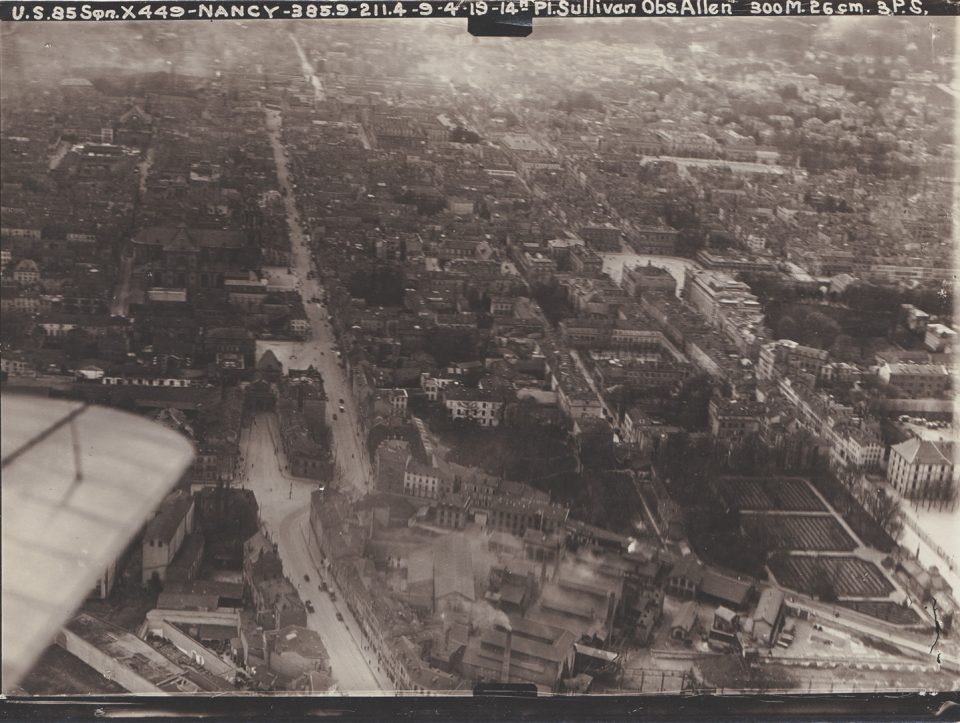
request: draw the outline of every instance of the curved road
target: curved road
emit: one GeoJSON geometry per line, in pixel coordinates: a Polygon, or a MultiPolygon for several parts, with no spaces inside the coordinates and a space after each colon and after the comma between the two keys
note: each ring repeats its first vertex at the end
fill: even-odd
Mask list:
{"type": "Polygon", "coordinates": [[[242,485],[253,490],[258,502],[261,525],[277,546],[287,576],[296,587],[302,600],[311,602],[315,611],[307,615],[307,626],[320,634],[330,656],[331,670],[340,690],[346,694],[378,694],[391,689],[386,677],[372,662],[372,655],[363,648],[357,626],[345,606],[338,610],[340,599],[335,603],[317,587],[325,577],[314,561],[308,541],[310,495],[316,486],[315,482],[291,477],[284,472],[285,459],[277,441],[277,426],[275,417],[271,412],[257,415],[250,428],[243,430],[241,441],[243,456],[242,485]],[[338,611],[344,616],[344,623],[335,619],[338,611]]]}
{"type": "MultiPolygon", "coordinates": [[[[381,694],[394,691],[385,674],[374,662],[375,654],[360,640],[359,627],[339,598],[336,604],[317,587],[325,578],[316,561],[308,539],[310,496],[317,482],[289,476],[274,413],[258,414],[249,429],[243,430],[241,441],[243,460],[241,484],[253,490],[259,505],[261,526],[277,545],[287,575],[296,586],[302,600],[311,602],[315,612],[308,613],[307,626],[320,633],[330,656],[331,670],[341,692],[347,694],[381,694]],[[345,618],[341,623],[336,617],[338,612],[345,618]]],[[[327,417],[333,433],[339,486],[354,499],[368,492],[372,477],[369,462],[358,431],[356,410],[344,370],[338,365],[333,334],[324,310],[314,303],[306,302],[305,306],[312,330],[312,338],[301,342],[258,342],[258,354],[267,348],[272,349],[285,367],[305,368],[311,364],[321,372],[326,392],[329,398],[327,417]],[[341,413],[339,399],[344,399],[341,413]]],[[[280,113],[267,110],[267,127],[275,158],[279,183],[283,189],[292,245],[292,267],[298,288],[305,299],[323,295],[319,283],[307,278],[311,266],[310,253],[301,230],[285,153],[279,138],[280,113]]]]}

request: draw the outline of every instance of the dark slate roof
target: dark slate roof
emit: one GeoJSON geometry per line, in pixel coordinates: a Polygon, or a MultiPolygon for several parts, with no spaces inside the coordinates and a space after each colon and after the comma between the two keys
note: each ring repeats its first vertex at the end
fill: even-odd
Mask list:
{"type": "Polygon", "coordinates": [[[170,541],[184,518],[187,514],[192,502],[191,496],[182,490],[169,495],[161,505],[156,515],[147,525],[144,535],[144,540],[160,540],[166,543],[170,541]]]}

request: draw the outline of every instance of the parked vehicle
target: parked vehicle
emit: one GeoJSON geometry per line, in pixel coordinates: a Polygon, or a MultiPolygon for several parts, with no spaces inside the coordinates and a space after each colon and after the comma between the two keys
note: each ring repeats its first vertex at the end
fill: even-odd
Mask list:
{"type": "Polygon", "coordinates": [[[305,603],[305,607],[309,613],[314,613],[315,611],[314,607],[311,601],[307,600],[305,603]]]}
{"type": "Polygon", "coordinates": [[[336,619],[341,622],[344,622],[344,618],[340,612],[337,612],[336,615],[336,619]]]}
{"type": "Polygon", "coordinates": [[[310,579],[308,574],[305,574],[304,576],[304,580],[308,582],[309,582],[310,579]]]}

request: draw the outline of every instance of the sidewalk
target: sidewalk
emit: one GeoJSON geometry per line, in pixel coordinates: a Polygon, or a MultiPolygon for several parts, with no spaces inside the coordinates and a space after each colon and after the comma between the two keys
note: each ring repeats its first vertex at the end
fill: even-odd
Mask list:
{"type": "MultiPolygon", "coordinates": [[[[394,690],[394,685],[387,677],[381,666],[373,662],[372,658],[362,654],[369,651],[377,652],[353,613],[348,608],[345,615],[349,623],[345,627],[366,662],[368,669],[383,691],[390,692],[394,690]],[[358,629],[360,633],[354,632],[354,627],[358,629]]],[[[324,580],[339,596],[341,600],[346,601],[346,597],[334,576],[323,563],[316,559],[315,550],[320,548],[313,528],[308,525],[310,532],[305,532],[302,520],[298,527],[310,560],[319,579],[324,580]]],[[[339,606],[334,606],[339,612],[339,606]]]]}
{"type": "Polygon", "coordinates": [[[877,620],[860,615],[850,610],[836,607],[835,605],[796,599],[791,591],[784,590],[788,598],[787,605],[795,609],[805,610],[817,619],[825,627],[837,627],[850,629],[872,636],[879,636],[896,646],[919,655],[924,659],[930,660],[947,670],[960,673],[960,651],[955,643],[941,639],[937,642],[932,636],[929,641],[905,637],[902,633],[894,633],[889,626],[877,620]]]}

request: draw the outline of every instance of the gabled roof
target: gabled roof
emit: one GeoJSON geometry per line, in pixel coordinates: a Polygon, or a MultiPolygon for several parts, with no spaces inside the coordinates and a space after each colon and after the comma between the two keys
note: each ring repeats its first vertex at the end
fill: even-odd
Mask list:
{"type": "Polygon", "coordinates": [[[209,330],[206,335],[207,340],[221,339],[228,340],[251,340],[254,338],[252,333],[246,329],[241,327],[217,327],[209,330]]]}
{"type": "MultiPolygon", "coordinates": [[[[551,674],[542,668],[542,663],[560,665],[573,648],[576,641],[574,634],[560,628],[523,618],[508,616],[512,631],[509,641],[511,652],[518,655],[511,655],[510,680],[536,679],[538,673],[551,674]],[[536,661],[533,665],[521,663],[524,656],[529,660],[536,661]]],[[[506,629],[498,622],[494,627],[485,629],[479,637],[470,639],[467,652],[474,660],[475,665],[492,668],[499,676],[508,639],[506,629]]]]}
{"type": "Polygon", "coordinates": [[[439,600],[451,594],[458,594],[470,601],[475,600],[475,588],[473,576],[473,563],[468,541],[463,534],[454,534],[439,539],[434,548],[434,579],[435,599],[439,600]]]}
{"type": "Polygon", "coordinates": [[[909,465],[954,465],[956,461],[956,453],[952,442],[934,442],[917,438],[912,438],[892,447],[909,465]]]}
{"type": "Polygon", "coordinates": [[[670,577],[684,577],[699,585],[702,580],[704,572],[703,564],[693,555],[689,555],[681,558],[675,563],[669,574],[670,577]]]}
{"type": "Polygon", "coordinates": [[[182,521],[186,516],[192,504],[192,499],[190,495],[181,490],[173,493],[164,500],[159,509],[156,516],[148,523],[143,536],[144,540],[160,540],[165,543],[171,540],[182,521]]]}
{"type": "Polygon", "coordinates": [[[429,546],[425,546],[412,551],[407,557],[407,585],[414,585],[422,583],[432,583],[434,579],[434,549],[429,546]]]}
{"type": "Polygon", "coordinates": [[[767,588],[762,593],[752,619],[757,622],[763,621],[773,626],[785,598],[784,593],[780,590],[772,588],[767,588]]]}
{"type": "Polygon", "coordinates": [[[208,248],[240,248],[243,244],[242,235],[236,231],[212,229],[188,229],[184,224],[177,226],[157,226],[144,228],[135,235],[133,242],[138,245],[155,246],[161,246],[166,250],[196,250],[201,247],[208,248]]]}
{"type": "Polygon", "coordinates": [[[167,251],[193,252],[197,250],[197,245],[185,226],[180,226],[175,229],[173,233],[164,240],[163,245],[164,250],[167,251]]]}
{"type": "Polygon", "coordinates": [[[282,365],[272,350],[268,349],[260,358],[257,363],[257,367],[259,370],[272,371],[282,371],[282,365]]]}
{"type": "Polygon", "coordinates": [[[134,103],[118,118],[118,123],[122,124],[132,120],[138,119],[151,124],[153,120],[152,116],[142,109],[138,104],[134,103]]]}
{"type": "Polygon", "coordinates": [[[737,617],[737,613],[730,609],[722,606],[715,609],[715,616],[731,624],[737,617]]]}
{"type": "Polygon", "coordinates": [[[157,609],[176,610],[215,610],[219,605],[219,596],[188,593],[179,593],[161,592],[158,598],[157,609]]]}
{"type": "Polygon", "coordinates": [[[722,575],[711,570],[705,570],[702,577],[701,588],[701,593],[736,606],[743,606],[752,588],[751,583],[722,575]]]}
{"type": "Polygon", "coordinates": [[[302,626],[290,625],[275,631],[266,631],[265,636],[267,641],[268,649],[277,654],[288,652],[296,653],[306,658],[318,659],[326,662],[329,658],[328,652],[322,641],[321,636],[316,632],[302,626]]]}
{"type": "Polygon", "coordinates": [[[680,629],[688,633],[692,630],[697,620],[697,614],[698,606],[695,601],[691,600],[684,603],[680,608],[675,616],[671,625],[671,629],[680,629]]]}
{"type": "Polygon", "coordinates": [[[430,477],[440,478],[440,470],[428,464],[422,464],[412,457],[410,457],[407,462],[405,472],[406,473],[430,477]]]}

